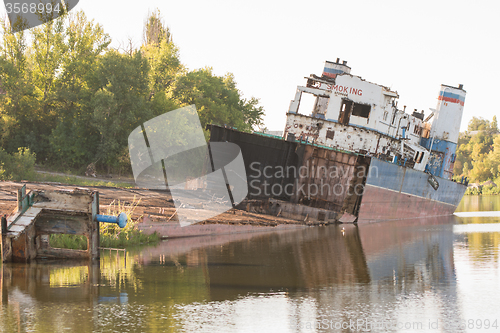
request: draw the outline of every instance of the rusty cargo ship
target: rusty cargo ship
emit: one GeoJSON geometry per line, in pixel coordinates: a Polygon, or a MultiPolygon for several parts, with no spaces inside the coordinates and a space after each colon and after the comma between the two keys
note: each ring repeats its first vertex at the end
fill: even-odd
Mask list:
{"type": "Polygon", "coordinates": [[[306,78],[306,84],[298,87],[286,115],[286,125],[281,136],[267,133],[244,133],[232,128],[210,125],[211,142],[234,142],[240,147],[245,165],[248,188],[248,196],[238,207],[248,211],[286,217],[302,221],[337,222],[366,222],[447,215],[453,214],[466,189],[466,180],[457,182],[452,179],[458,138],[466,94],[462,84],[456,87],[441,84],[437,105],[424,119],[424,111],[406,112],[406,108],[398,108],[398,93],[382,85],[370,82],[350,73],[351,68],[337,58],[336,62],[326,61],[321,77],[313,74],[306,78]]]}

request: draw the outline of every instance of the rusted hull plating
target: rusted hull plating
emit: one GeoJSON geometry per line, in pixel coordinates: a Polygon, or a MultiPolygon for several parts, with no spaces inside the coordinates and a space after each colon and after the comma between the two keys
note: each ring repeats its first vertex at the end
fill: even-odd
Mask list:
{"type": "Polygon", "coordinates": [[[376,222],[390,220],[438,216],[451,215],[455,211],[456,206],[411,195],[382,188],[374,187],[366,184],[360,211],[358,217],[358,222],[376,222]]]}
{"type": "Polygon", "coordinates": [[[358,154],[334,150],[329,148],[296,141],[287,141],[276,138],[240,132],[233,129],[211,125],[211,142],[226,141],[238,144],[241,149],[247,174],[248,192],[248,198],[240,204],[239,208],[252,212],[268,214],[304,221],[335,222],[345,213],[357,215],[361,201],[362,187],[366,179],[370,158],[358,154]]]}

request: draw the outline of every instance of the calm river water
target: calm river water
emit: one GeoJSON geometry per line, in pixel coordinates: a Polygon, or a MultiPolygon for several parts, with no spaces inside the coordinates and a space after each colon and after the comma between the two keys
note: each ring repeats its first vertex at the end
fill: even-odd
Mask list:
{"type": "MultiPolygon", "coordinates": [[[[481,216],[454,217],[429,220],[409,220],[356,226],[348,225],[307,228],[288,232],[191,238],[165,241],[158,246],[128,253],[127,257],[103,251],[100,263],[40,262],[27,265],[5,264],[0,268],[0,332],[324,332],[469,332],[500,331],[500,271],[499,267],[500,215],[484,212],[481,216]]],[[[458,212],[500,211],[500,196],[464,197],[458,212]]]]}

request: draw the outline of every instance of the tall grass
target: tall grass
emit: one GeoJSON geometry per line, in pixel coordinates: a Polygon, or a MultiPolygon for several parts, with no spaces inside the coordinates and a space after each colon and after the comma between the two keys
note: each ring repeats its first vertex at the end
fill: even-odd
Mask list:
{"type": "Polygon", "coordinates": [[[49,238],[49,243],[51,247],[56,248],[60,248],[80,250],[87,250],[87,245],[88,241],[86,236],[81,235],[59,234],[51,234],[49,238]]]}
{"type": "Polygon", "coordinates": [[[106,213],[108,215],[118,216],[122,212],[126,213],[128,219],[127,224],[124,228],[120,228],[117,224],[103,223],[100,227],[100,243],[102,247],[121,247],[145,244],[158,242],[159,238],[158,234],[147,235],[138,229],[137,225],[142,216],[132,221],[132,216],[136,208],[140,202],[140,198],[137,202],[134,195],[133,203],[128,204],[119,200],[113,200],[111,204],[108,207],[106,213]]]}
{"type": "MultiPolygon", "coordinates": [[[[138,229],[137,225],[142,216],[137,218],[136,221],[132,220],[132,216],[136,208],[140,202],[140,198],[137,202],[135,196],[131,204],[114,200],[108,207],[105,213],[102,214],[117,216],[122,212],[126,213],[128,219],[127,224],[124,228],[120,228],[117,224],[111,223],[100,223],[100,247],[122,248],[130,246],[135,246],[143,244],[153,244],[159,242],[159,236],[155,233],[151,235],[147,235],[138,229]]],[[[80,235],[71,235],[63,234],[61,235],[50,235],[50,246],[56,248],[62,248],[87,250],[87,237],[80,235]]]]}

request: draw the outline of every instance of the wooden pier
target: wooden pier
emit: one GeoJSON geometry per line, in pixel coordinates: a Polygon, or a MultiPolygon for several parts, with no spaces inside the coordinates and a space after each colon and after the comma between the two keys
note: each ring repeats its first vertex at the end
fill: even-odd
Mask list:
{"type": "Polygon", "coordinates": [[[80,258],[95,259],[99,258],[99,223],[96,218],[99,213],[99,192],[78,188],[71,190],[33,191],[26,192],[26,184],[18,192],[16,209],[6,218],[6,222],[2,223],[1,237],[2,261],[28,262],[36,258],[46,258],[50,259],[63,258],[79,259],[80,258]],[[84,235],[88,239],[87,250],[76,250],[53,248],[49,246],[49,238],[50,234],[63,234],[84,235]]]}

